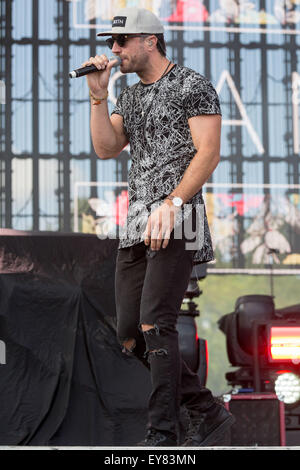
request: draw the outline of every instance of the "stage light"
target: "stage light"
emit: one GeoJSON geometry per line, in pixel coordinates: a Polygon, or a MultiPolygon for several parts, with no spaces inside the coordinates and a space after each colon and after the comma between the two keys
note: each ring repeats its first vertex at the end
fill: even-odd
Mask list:
{"type": "Polygon", "coordinates": [[[195,318],[200,316],[200,312],[197,305],[193,300],[194,298],[198,297],[203,293],[199,287],[198,281],[203,280],[206,276],[206,263],[194,266],[192,271],[179,314],[177,324],[177,329],[179,337],[179,346],[182,357],[191,370],[198,374],[201,386],[205,386],[207,380],[208,364],[208,360],[207,341],[199,337],[195,318]]]}
{"type": "Polygon", "coordinates": [[[300,326],[271,326],[270,329],[269,339],[270,351],[270,361],[280,361],[282,362],[291,361],[295,363],[300,362],[300,326]]]}
{"type": "Polygon", "coordinates": [[[281,373],[278,377],[275,382],[275,392],[279,400],[284,402],[286,404],[291,404],[295,403],[300,400],[300,377],[293,373],[289,372],[284,372],[286,373],[281,373]]]}

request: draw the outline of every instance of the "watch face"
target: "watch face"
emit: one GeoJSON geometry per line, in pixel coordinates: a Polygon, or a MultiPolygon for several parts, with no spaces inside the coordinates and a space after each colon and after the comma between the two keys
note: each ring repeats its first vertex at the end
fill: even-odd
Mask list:
{"type": "Polygon", "coordinates": [[[179,207],[181,207],[183,203],[182,199],[179,197],[174,197],[173,202],[174,206],[179,207]]]}

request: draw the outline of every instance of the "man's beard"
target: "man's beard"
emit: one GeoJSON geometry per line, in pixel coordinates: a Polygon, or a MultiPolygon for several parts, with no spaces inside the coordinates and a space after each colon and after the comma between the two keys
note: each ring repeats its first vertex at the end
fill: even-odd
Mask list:
{"type": "Polygon", "coordinates": [[[139,72],[143,72],[145,69],[145,64],[147,63],[148,59],[145,54],[145,56],[134,57],[130,59],[129,59],[125,56],[121,63],[120,69],[122,73],[135,73],[139,74],[139,72]],[[124,58],[126,62],[123,62],[124,58]]]}

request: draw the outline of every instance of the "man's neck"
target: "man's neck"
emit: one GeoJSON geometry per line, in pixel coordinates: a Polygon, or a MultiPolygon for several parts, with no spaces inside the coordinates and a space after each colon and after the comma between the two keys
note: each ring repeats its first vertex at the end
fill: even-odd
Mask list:
{"type": "Polygon", "coordinates": [[[157,81],[164,76],[164,74],[168,72],[172,66],[172,63],[166,57],[162,57],[162,58],[152,62],[151,64],[141,72],[137,73],[140,78],[142,83],[145,84],[149,84],[153,83],[157,81]]]}

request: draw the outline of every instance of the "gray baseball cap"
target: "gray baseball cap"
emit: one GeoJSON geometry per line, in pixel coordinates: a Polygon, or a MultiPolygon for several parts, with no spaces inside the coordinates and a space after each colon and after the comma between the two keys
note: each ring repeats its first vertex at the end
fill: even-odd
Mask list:
{"type": "Polygon", "coordinates": [[[120,10],[114,17],[112,23],[112,29],[109,31],[98,33],[97,36],[108,36],[122,34],[140,34],[144,33],[149,34],[164,34],[164,28],[158,17],[149,10],[140,8],[130,7],[120,10]]]}

